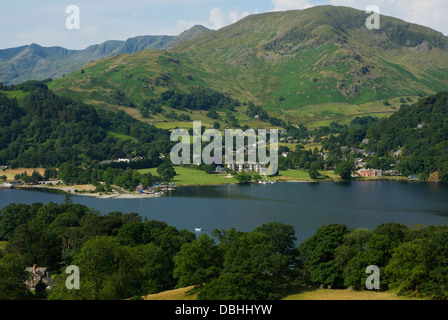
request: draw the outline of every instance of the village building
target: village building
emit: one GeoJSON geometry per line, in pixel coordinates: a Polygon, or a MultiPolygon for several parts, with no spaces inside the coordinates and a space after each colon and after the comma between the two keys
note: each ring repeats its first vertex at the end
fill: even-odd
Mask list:
{"type": "Polygon", "coordinates": [[[228,165],[227,163],[227,168],[232,171],[237,172],[261,172],[259,171],[263,168],[265,168],[265,166],[259,163],[252,164],[248,163],[242,164],[233,163],[229,163],[228,165]]]}
{"type": "Polygon", "coordinates": [[[359,176],[364,177],[382,177],[382,170],[374,169],[362,169],[358,171],[359,176]]]}
{"type": "Polygon", "coordinates": [[[393,156],[396,157],[400,157],[402,154],[402,150],[399,150],[395,152],[392,152],[393,156]]]}
{"type": "Polygon", "coordinates": [[[399,171],[397,170],[388,170],[384,172],[385,175],[392,176],[399,176],[399,171]]]}
{"type": "Polygon", "coordinates": [[[32,267],[28,267],[24,270],[30,273],[30,277],[25,283],[30,290],[35,290],[36,285],[41,281],[47,286],[47,289],[51,288],[52,284],[52,280],[50,272],[49,273],[48,268],[44,267],[38,267],[35,265],[32,267]]]}
{"type": "Polygon", "coordinates": [[[215,172],[218,173],[225,173],[226,171],[226,169],[222,166],[218,165],[215,169],[215,172]]]}
{"type": "Polygon", "coordinates": [[[362,158],[359,158],[355,159],[355,167],[358,168],[364,168],[366,164],[366,163],[362,158]]]}

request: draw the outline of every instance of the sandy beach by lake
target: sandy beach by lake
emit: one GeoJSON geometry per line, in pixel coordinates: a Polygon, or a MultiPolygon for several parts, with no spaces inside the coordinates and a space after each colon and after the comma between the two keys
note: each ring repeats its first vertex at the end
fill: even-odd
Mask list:
{"type": "Polygon", "coordinates": [[[132,199],[149,198],[153,198],[160,197],[160,195],[150,194],[144,194],[132,193],[121,189],[115,188],[111,189],[114,191],[108,193],[104,193],[92,192],[95,188],[94,186],[85,185],[71,186],[59,186],[37,185],[33,185],[31,186],[25,186],[15,187],[18,189],[39,189],[54,190],[72,194],[73,195],[93,197],[103,199],[132,199]]]}

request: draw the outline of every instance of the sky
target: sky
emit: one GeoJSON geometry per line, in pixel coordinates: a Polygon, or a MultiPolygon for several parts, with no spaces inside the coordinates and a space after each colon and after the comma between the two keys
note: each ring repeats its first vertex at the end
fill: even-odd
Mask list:
{"type": "Polygon", "coordinates": [[[0,49],[15,47],[36,43],[43,46],[59,46],[70,49],[83,49],[92,44],[98,44],[108,40],[122,40],[141,35],[177,35],[195,25],[200,24],[216,31],[249,15],[275,11],[300,10],[319,5],[335,5],[346,6],[364,10],[370,5],[376,5],[382,14],[399,18],[409,22],[427,26],[448,35],[448,0],[245,0],[241,1],[231,0],[68,0],[18,0],[10,1],[2,0],[0,7],[0,49]],[[67,7],[75,5],[79,10],[79,28],[72,28],[76,25],[73,10],[66,13],[67,7]],[[67,27],[67,19],[69,23],[70,28],[67,27]]]}

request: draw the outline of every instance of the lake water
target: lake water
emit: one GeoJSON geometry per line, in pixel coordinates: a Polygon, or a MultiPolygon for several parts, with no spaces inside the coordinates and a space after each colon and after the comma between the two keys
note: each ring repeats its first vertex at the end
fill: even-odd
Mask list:
{"type": "MultiPolygon", "coordinates": [[[[448,186],[440,184],[388,181],[374,182],[326,183],[280,183],[272,185],[233,185],[206,187],[188,187],[178,188],[172,196],[149,199],[100,199],[83,196],[73,196],[73,202],[97,209],[104,214],[114,211],[121,211],[125,213],[136,212],[149,219],[164,221],[179,229],[186,229],[194,232],[196,226],[203,228],[203,232],[209,234],[214,228],[223,229],[233,228],[243,231],[250,231],[265,223],[272,222],[280,222],[291,225],[295,228],[299,243],[312,236],[319,227],[333,223],[344,224],[352,228],[364,227],[372,230],[381,223],[390,222],[398,222],[411,226],[418,223],[425,225],[448,225],[448,186]]],[[[64,194],[38,191],[12,190],[0,190],[0,207],[13,203],[22,203],[47,202],[63,203],[65,198],[64,194]]]]}

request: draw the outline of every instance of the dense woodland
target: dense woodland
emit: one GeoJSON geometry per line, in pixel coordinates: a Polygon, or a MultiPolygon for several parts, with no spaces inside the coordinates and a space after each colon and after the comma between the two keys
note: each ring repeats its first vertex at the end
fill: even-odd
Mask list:
{"type": "Polygon", "coordinates": [[[297,246],[294,227],[280,223],[267,223],[248,233],[236,230],[214,230],[211,236],[204,234],[198,236],[190,231],[180,230],[159,221],[149,221],[134,213],[113,212],[103,215],[93,209],[71,203],[69,196],[63,204],[11,204],[0,211],[0,241],[7,241],[6,249],[0,252],[0,299],[113,299],[138,298],[143,295],[180,287],[194,286],[199,299],[228,300],[245,300],[278,299],[304,286],[340,288],[352,287],[358,290],[366,290],[367,266],[376,265],[380,270],[381,291],[395,290],[401,294],[408,294],[435,299],[447,299],[448,249],[448,227],[432,227],[416,226],[411,228],[397,223],[385,223],[373,230],[348,228],[344,225],[334,224],[323,226],[310,238],[297,246]],[[48,267],[56,277],[51,292],[39,291],[31,293],[24,283],[29,274],[23,270],[33,264],[48,267]],[[68,290],[65,285],[67,275],[64,271],[69,264],[80,267],[81,281],[79,290],[68,290]]]}
{"type": "Polygon", "coordinates": [[[334,123],[327,128],[320,128],[308,131],[305,127],[301,126],[291,130],[286,134],[298,139],[309,139],[313,138],[315,142],[321,142],[322,150],[306,150],[300,143],[295,151],[290,153],[286,158],[279,157],[279,164],[282,170],[295,168],[308,169],[313,166],[319,169],[329,169],[348,162],[354,163],[354,159],[359,156],[359,150],[371,152],[371,155],[367,157],[367,167],[384,170],[397,169],[403,176],[418,175],[424,180],[428,178],[431,173],[439,172],[439,177],[442,182],[448,182],[448,92],[442,92],[436,95],[425,98],[412,105],[403,105],[401,109],[390,117],[381,120],[369,116],[356,118],[347,126],[338,125],[334,123]],[[402,152],[398,155],[393,154],[398,151],[402,152]]]}
{"type": "Polygon", "coordinates": [[[338,153],[341,146],[346,146],[350,148],[363,148],[376,154],[371,160],[373,165],[380,169],[390,168],[390,164],[396,164],[399,171],[405,176],[418,174],[427,179],[432,172],[440,172],[441,181],[448,182],[448,92],[444,92],[425,98],[411,106],[406,105],[390,117],[379,121],[372,118],[356,119],[348,128],[341,130],[337,137],[333,136],[321,142],[325,149],[338,153]],[[393,158],[392,152],[402,150],[401,156],[393,158]],[[361,143],[366,137],[369,141],[366,146],[361,143]]]}
{"type": "Polygon", "coordinates": [[[93,107],[58,96],[49,90],[43,82],[32,81],[14,86],[2,86],[3,91],[15,91],[19,90],[29,93],[20,107],[15,98],[9,99],[5,93],[0,93],[0,111],[2,115],[0,122],[0,163],[15,167],[57,167],[66,162],[72,161],[79,165],[85,163],[125,157],[131,158],[140,156],[155,159],[159,157],[161,153],[169,153],[170,149],[169,132],[154,127],[143,123],[122,112],[109,112],[102,109],[100,113],[93,107]]]}
{"type": "MultiPolygon", "coordinates": [[[[169,153],[173,143],[169,141],[169,132],[143,123],[121,112],[96,111],[93,107],[58,96],[49,90],[44,82],[31,81],[19,85],[11,86],[0,86],[3,92],[20,90],[29,94],[19,106],[16,98],[8,98],[5,93],[0,92],[0,163],[14,167],[61,167],[81,166],[78,177],[66,181],[70,183],[82,181],[95,181],[96,177],[86,177],[85,173],[94,170],[100,161],[111,159],[143,157],[147,168],[161,166],[160,155],[169,153]]],[[[297,168],[319,170],[336,168],[346,161],[353,161],[358,155],[352,149],[369,151],[373,154],[367,159],[368,167],[386,170],[393,168],[406,176],[418,174],[423,179],[427,179],[431,173],[438,172],[441,182],[448,182],[448,92],[443,92],[436,95],[425,98],[412,105],[403,104],[401,109],[389,118],[380,120],[369,116],[356,118],[347,126],[333,123],[326,127],[309,130],[302,125],[295,126],[271,117],[259,106],[248,102],[247,115],[251,117],[258,115],[261,120],[284,127],[286,131],[284,135],[300,141],[313,141],[322,144],[322,149],[306,150],[300,143],[293,153],[283,145],[281,152],[289,152],[287,158],[279,157],[280,170],[297,168]],[[398,157],[392,154],[396,151],[402,151],[398,157]]],[[[227,110],[230,118],[225,120],[238,126],[230,111],[240,103],[222,93],[197,90],[189,95],[168,91],[156,100],[150,101],[146,105],[164,105],[179,109],[208,110],[212,118],[216,110],[227,110]]],[[[139,169],[128,164],[119,174],[128,169],[139,169]]]]}

